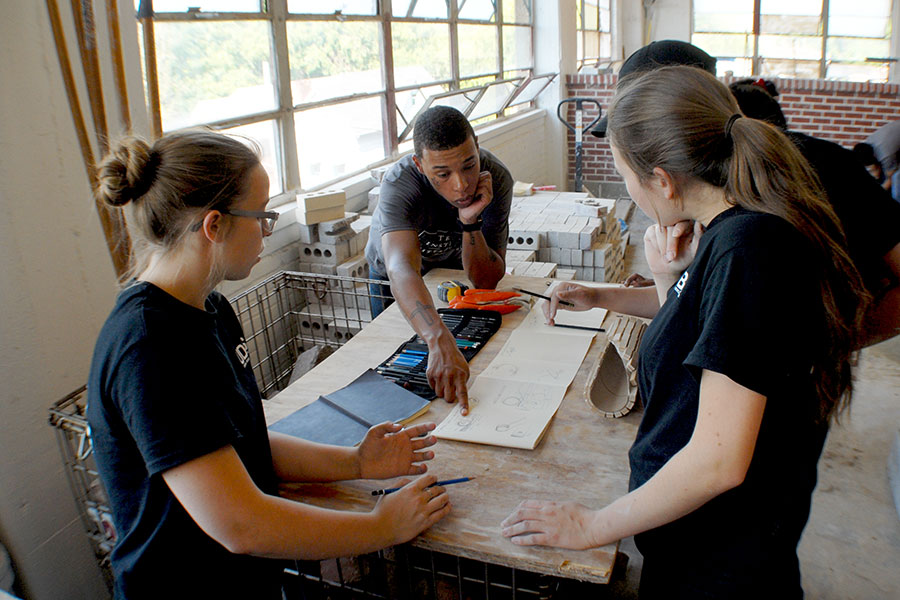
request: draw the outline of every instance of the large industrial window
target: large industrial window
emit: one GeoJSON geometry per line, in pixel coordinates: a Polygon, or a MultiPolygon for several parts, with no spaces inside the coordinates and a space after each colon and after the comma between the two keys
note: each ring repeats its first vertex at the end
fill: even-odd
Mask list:
{"type": "Polygon", "coordinates": [[[694,20],[692,42],[718,58],[719,75],[731,70],[737,77],[757,74],[771,77],[814,78],[854,81],[887,81],[890,67],[891,0],[729,0],[694,0],[694,20]]]}
{"type": "Polygon", "coordinates": [[[141,27],[148,95],[158,134],[201,124],[246,136],[258,142],[271,180],[271,196],[292,189],[311,189],[360,172],[409,148],[414,117],[425,106],[448,103],[463,110],[474,124],[494,119],[526,108],[553,77],[534,74],[532,0],[135,0],[141,27]]]}
{"type": "Polygon", "coordinates": [[[611,0],[576,0],[576,25],[577,67],[597,67],[609,62],[611,58],[611,0]]]}

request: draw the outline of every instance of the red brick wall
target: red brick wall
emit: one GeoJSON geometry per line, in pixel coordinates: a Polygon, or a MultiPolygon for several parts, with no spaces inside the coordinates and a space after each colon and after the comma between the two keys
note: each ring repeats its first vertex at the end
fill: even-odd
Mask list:
{"type": "MultiPolygon", "coordinates": [[[[849,148],[889,121],[900,119],[900,84],[842,82],[822,80],[796,79],[774,79],[774,83],[780,92],[779,101],[791,129],[833,141],[849,148]]],[[[584,183],[616,182],[621,184],[622,180],[615,172],[608,142],[587,133],[584,138],[582,169],[584,183]]],[[[611,100],[617,77],[613,75],[569,75],[567,79],[568,95],[596,99],[601,103],[604,115],[611,100]]],[[[568,136],[569,180],[575,181],[575,135],[570,131],[568,136]]],[[[586,104],[584,115],[585,125],[597,116],[595,107],[586,104]]],[[[574,124],[575,103],[569,103],[567,116],[569,123],[574,124]]],[[[728,78],[721,78],[726,84],[732,81],[728,78]]]]}

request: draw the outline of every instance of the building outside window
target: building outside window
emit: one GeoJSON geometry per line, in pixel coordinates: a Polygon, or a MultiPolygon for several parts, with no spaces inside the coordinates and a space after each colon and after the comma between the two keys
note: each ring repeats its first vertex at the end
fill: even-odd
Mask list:
{"type": "Polygon", "coordinates": [[[151,0],[134,0],[141,23],[146,82],[152,111],[157,91],[160,129],[165,132],[201,125],[250,138],[261,149],[264,165],[270,174],[272,197],[289,190],[317,188],[384,162],[411,148],[413,118],[424,107],[440,103],[460,107],[476,125],[526,109],[552,77],[534,75],[532,0],[151,0]]]}
{"type": "Polygon", "coordinates": [[[737,76],[763,75],[768,77],[817,78],[837,80],[886,82],[890,73],[891,0],[787,0],[694,0],[692,42],[718,58],[717,68],[720,75],[730,70],[737,76]]]}

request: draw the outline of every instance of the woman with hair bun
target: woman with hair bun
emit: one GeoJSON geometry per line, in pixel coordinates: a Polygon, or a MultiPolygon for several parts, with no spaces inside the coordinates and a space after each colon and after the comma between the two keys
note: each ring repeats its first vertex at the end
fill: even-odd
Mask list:
{"type": "Polygon", "coordinates": [[[407,428],[387,422],[371,428],[358,448],[325,446],[268,431],[241,326],[228,301],[213,288],[222,281],[244,279],[258,260],[279,213],[266,211],[269,183],[257,155],[241,142],[217,133],[201,131],[167,135],[150,145],[138,139],[126,139],[100,164],[97,196],[112,206],[132,205],[132,228],[136,241],[133,280],[123,289],[97,340],[89,377],[87,413],[98,467],[109,497],[119,538],[111,556],[117,598],[281,598],[280,572],[284,565],[276,559],[314,559],[361,554],[409,540],[450,512],[447,494],[432,475],[419,476],[396,493],[382,498],[371,512],[331,511],[278,497],[278,482],[381,478],[421,474],[432,457],[434,423],[407,428]]]}
{"type": "Polygon", "coordinates": [[[829,424],[849,401],[851,390],[850,359],[868,297],[846,251],[843,233],[808,163],[779,129],[763,122],[743,117],[728,88],[701,69],[672,65],[621,80],[609,112],[608,135],[616,165],[637,205],[658,222],[647,230],[643,244],[657,288],[588,287],[566,282],[557,287],[545,309],[551,323],[563,299],[580,311],[599,305],[621,312],[653,317],[640,347],[639,384],[645,408],[636,439],[630,451],[630,493],[597,510],[575,503],[526,500],[502,523],[502,533],[514,543],[583,549],[605,545],[633,534],[643,557],[640,598],[801,598],[803,594],[796,548],[808,517],[818,462],[829,424]]]}

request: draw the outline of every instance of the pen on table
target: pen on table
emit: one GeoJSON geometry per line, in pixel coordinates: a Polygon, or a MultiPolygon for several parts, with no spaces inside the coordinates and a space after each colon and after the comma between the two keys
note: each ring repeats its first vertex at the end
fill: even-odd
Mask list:
{"type": "MultiPolygon", "coordinates": [[[[475,480],[475,477],[462,477],[460,478],[450,479],[437,482],[426,487],[443,486],[475,480]]],[[[393,488],[375,490],[370,493],[374,496],[385,495],[398,491],[401,487],[397,487],[393,488]]]]}
{"type": "MultiPolygon", "coordinates": [[[[518,288],[513,288],[513,290],[519,292],[539,298],[544,299],[550,301],[551,299],[550,297],[541,294],[518,288]]],[[[576,305],[571,302],[563,300],[559,300],[560,304],[573,307],[576,305]]]]}
{"type": "Polygon", "coordinates": [[[552,326],[558,327],[574,329],[590,331],[601,332],[605,332],[605,328],[600,328],[587,326],[573,325],[556,323],[552,326]]]}

